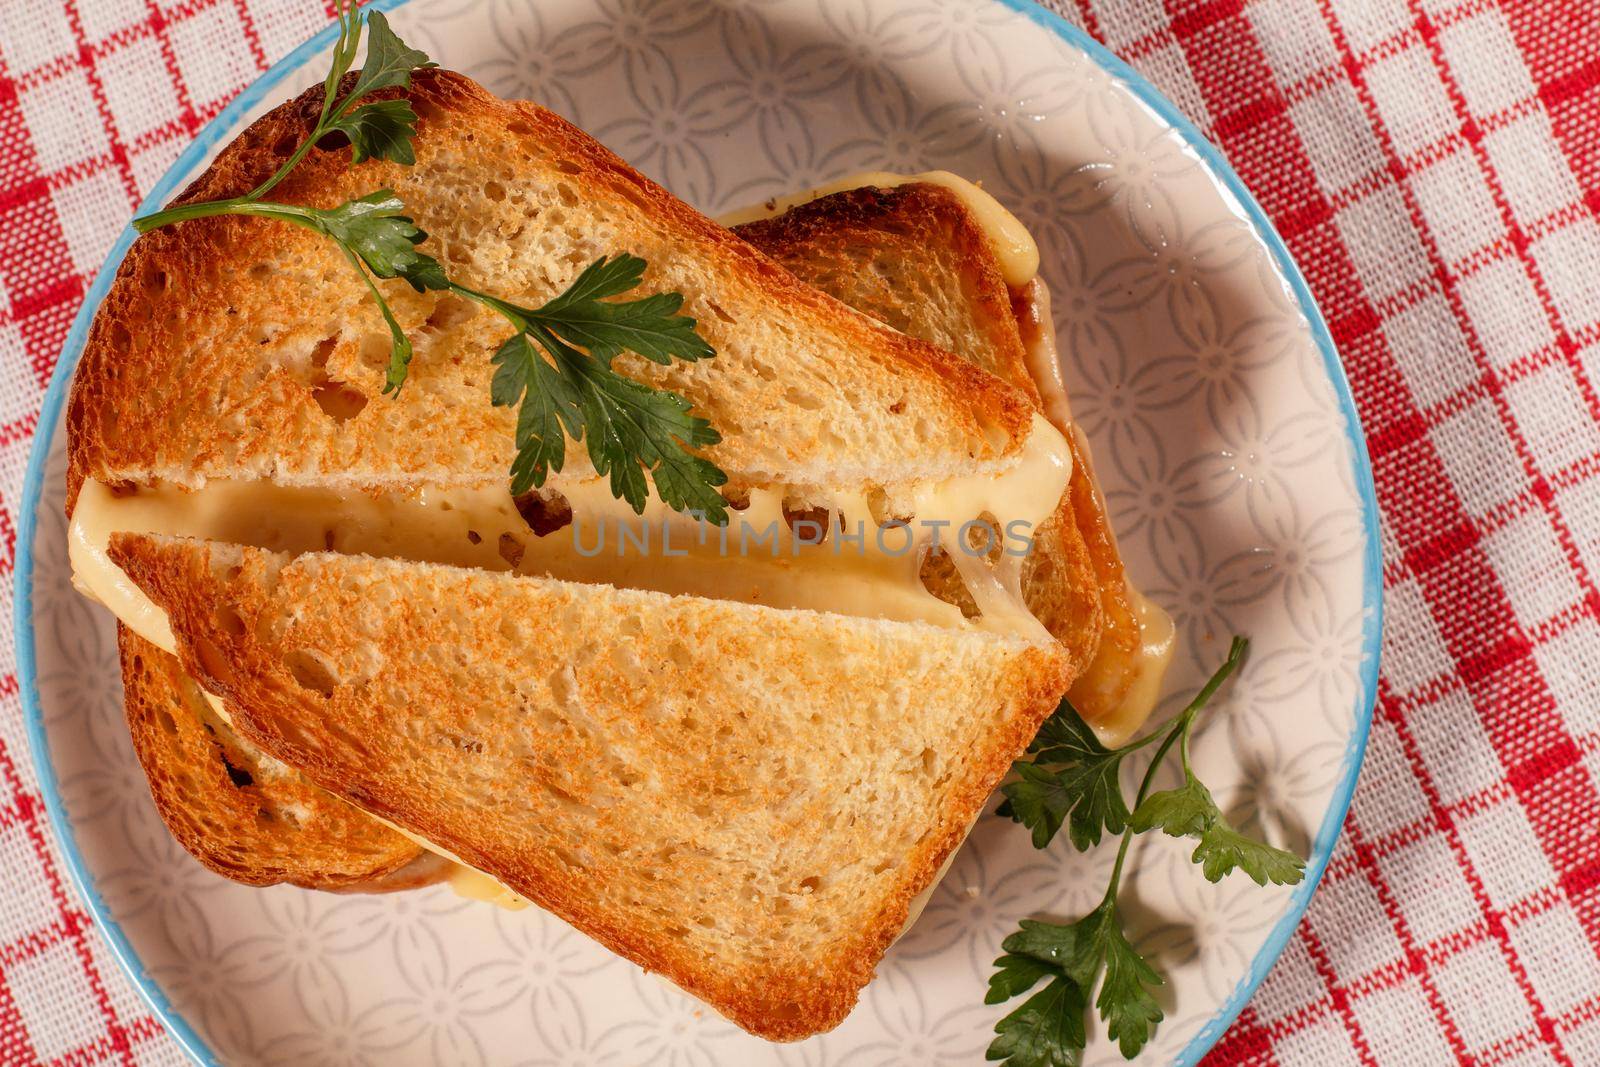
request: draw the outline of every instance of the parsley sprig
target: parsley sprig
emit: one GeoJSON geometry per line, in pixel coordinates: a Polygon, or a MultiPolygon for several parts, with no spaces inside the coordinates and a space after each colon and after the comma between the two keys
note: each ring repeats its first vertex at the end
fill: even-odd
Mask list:
{"type": "Polygon", "coordinates": [[[141,233],[192,219],[230,214],[276,219],[332,239],[368,286],[389,329],[393,343],[384,393],[399,391],[413,350],[373,279],[405,276],[419,290],[445,287],[443,271],[426,272],[416,248],[426,237],[405,214],[404,203],[387,187],[327,209],[265,200],[265,196],[290,174],[320,140],[341,133],[350,143],[353,163],[380,158],[409,166],[416,162],[412,145],[418,117],[406,100],[362,101],[381,89],[410,87],[412,72],[435,66],[423,52],[403,44],[381,12],[364,13],[353,6],[340,6],[338,38],[324,86],[322,106],[312,130],[273,174],[242,196],[181,205],[134,219],[134,228],[141,233]],[[367,30],[367,60],[347,92],[338,91],[359,50],[363,27],[367,30]]]}
{"type": "Polygon", "coordinates": [[[1046,984],[998,1023],[986,1057],[1010,1067],[1078,1067],[1086,1044],[1086,1015],[1096,980],[1101,980],[1093,1004],[1124,1057],[1132,1059],[1145,1045],[1164,1015],[1153,993],[1164,979],[1129,941],[1118,907],[1118,889],[1133,836],[1154,829],[1198,842],[1192,857],[1212,883],[1237,869],[1259,884],[1294,885],[1303,879],[1304,864],[1297,856],[1246,837],[1229,823],[1191,765],[1190,740],[1198,714],[1242,660],[1249,642],[1236,636],[1225,661],[1186,708],[1148,737],[1116,749],[1107,749],[1065,700],[1044,725],[1029,750],[1033,761],[1016,763],[1017,780],[1005,785],[1002,812],[1031,829],[1036,848],[1046,847],[1064,824],[1075,849],[1094,848],[1106,832],[1122,836],[1108,887],[1096,908],[1069,924],[1026,920],[1002,944],[1005,954],[996,960],[985,1003],[999,1004],[1046,984]],[[1159,746],[1140,784],[1131,813],[1123,799],[1118,775],[1124,758],[1153,742],[1159,746]],[[1184,782],[1176,788],[1151,792],[1158,771],[1173,748],[1177,748],[1184,782]]]}
{"type": "Polygon", "coordinates": [[[236,215],[274,219],[312,231],[333,241],[366,285],[391,335],[383,393],[399,393],[408,375],[414,348],[374,279],[403,279],[417,291],[446,291],[494,310],[515,328],[493,355],[492,404],[518,408],[510,491],[517,495],[544,484],[550,472],[564,468],[567,436],[584,443],[598,475],[609,476],[612,491],[642,514],[649,493],[646,475],[665,504],[723,524],[728,520],[726,502],[716,490],[728,480],[718,466],[691,451],[719,443],[720,435],[680,394],[647,386],[613,370],[612,361],[625,351],[659,364],[712,358],[714,351],[695,331],[695,319],[680,314],[683,297],[670,292],[617,301],[642,283],[646,262],[629,254],[600,258],[580,273],[567,289],[538,308],[522,306],[451,280],[442,263],[419,248],[427,239],[393,189],[382,188],[327,209],[264,199],[316,146],[336,134],[348,139],[354,165],[373,158],[413,166],[417,116],[406,99],[368,100],[378,90],[410,87],[412,72],[435,66],[422,51],[407,46],[390,27],[384,15],[340,3],[338,38],[324,86],[322,105],[311,132],[271,176],[243,196],[176,206],[133,221],[139,233],[197,218],[236,215]],[[341,94],[366,28],[367,60],[341,94]]]}

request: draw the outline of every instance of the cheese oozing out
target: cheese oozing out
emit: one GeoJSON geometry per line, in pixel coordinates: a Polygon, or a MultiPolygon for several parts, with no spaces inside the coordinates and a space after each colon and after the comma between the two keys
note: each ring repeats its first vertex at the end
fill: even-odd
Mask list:
{"type": "MultiPolygon", "coordinates": [[[[1171,617],[1125,578],[1128,596],[1140,627],[1140,643],[1129,655],[1133,681],[1118,704],[1115,713],[1090,723],[1103,743],[1115,748],[1132,738],[1144,724],[1160,699],[1162,684],[1175,649],[1175,629],[1171,617]]],[[[1071,437],[1075,454],[1084,460],[1080,475],[1088,478],[1096,495],[1102,493],[1092,465],[1086,461],[1091,449],[1082,428],[1073,420],[1064,382],[1051,310],[1050,291],[1042,278],[1034,277],[1019,291],[1022,334],[1028,370],[1040,393],[1044,411],[1053,425],[1071,437]]]]}
{"type": "Polygon", "coordinates": [[[598,478],[552,483],[570,508],[572,523],[541,536],[532,530],[503,484],[483,489],[430,489],[380,494],[252,481],[215,480],[195,490],[167,484],[117,491],[90,479],[82,485],[68,531],[74,584],[149,641],[169,651],[176,647],[168,618],[109,558],[109,538],[117,531],[187,536],[293,553],[329,550],[493,570],[766,605],[980,630],[1041,641],[1049,638],[1021,598],[1022,543],[1049,515],[1071,475],[1070,452],[1061,433],[1037,415],[1018,461],[999,475],[966,475],[906,487],[898,496],[910,502],[909,526],[879,525],[866,492],[807,490],[806,500],[825,509],[828,519],[807,529],[786,513],[784,489],[751,489],[747,505],[722,529],[672,511],[653,498],[638,516],[598,478]],[[928,590],[918,576],[923,555],[938,544],[945,546],[981,611],[972,619],[928,590]],[[994,537],[1010,549],[995,562],[955,543],[962,525],[992,515],[994,537]]]}
{"type": "Polygon", "coordinates": [[[1129,598],[1140,627],[1141,643],[1134,654],[1133,681],[1114,715],[1093,724],[1096,732],[1108,747],[1117,747],[1127,742],[1142,728],[1161,697],[1162,685],[1176,646],[1176,630],[1171,616],[1129,583],[1129,598]]]}

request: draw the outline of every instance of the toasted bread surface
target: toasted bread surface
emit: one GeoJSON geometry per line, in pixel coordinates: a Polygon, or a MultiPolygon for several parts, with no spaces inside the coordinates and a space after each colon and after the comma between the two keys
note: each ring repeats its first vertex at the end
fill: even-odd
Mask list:
{"type": "Polygon", "coordinates": [[[1065,688],[1069,670],[1059,646],[975,633],[334,554],[283,555],[181,539],[116,535],[112,558],[171,615],[185,666],[226,701],[241,734],[329,790],[453,852],[647,969],[661,973],[755,1034],[793,1040],[842,1021],[906,918],[910,901],[931,879],[1065,688]]]}
{"type": "MultiPolygon", "coordinates": [[[[864,187],[820,197],[773,218],[741,225],[734,231],[808,283],[908,335],[938,345],[1016,386],[1039,406],[1039,392],[1030,374],[1011,294],[986,235],[960,197],[946,188],[925,183],[909,183],[892,188],[864,187]]],[[[1094,552],[1079,529],[1078,503],[1069,490],[1056,514],[1035,533],[1034,548],[1024,568],[1024,594],[1030,610],[1066,648],[1076,676],[1089,666],[1100,646],[1104,615],[1094,552]]],[[[925,580],[943,597],[970,607],[971,601],[947,556],[930,556],[924,567],[925,580]]],[[[1074,483],[1089,484],[1089,476],[1075,469],[1088,458],[1075,452],[1074,483]]],[[[1122,583],[1119,560],[1114,581],[1122,583]]],[[[1115,560],[1115,543],[1107,542],[1115,560]]]]}
{"type": "Polygon", "coordinates": [[[1038,406],[1039,392],[1028,371],[1006,284],[987,236],[958,195],[946,188],[926,183],[909,183],[892,188],[862,187],[817,198],[774,217],[736,226],[733,231],[807,283],[905,334],[942,347],[1015,386],[1038,406]]]}
{"type": "Polygon", "coordinates": [[[422,854],[420,847],[317,786],[236,735],[218,716],[178,660],[119,624],[119,645],[125,689],[125,710],[136,753],[144,769],[158,810],[176,840],[205,866],[233,880],[255,886],[289,883],[308,888],[337,890],[398,888],[422,883],[422,869],[409,866],[422,854]]]}
{"type": "MultiPolygon", "coordinates": [[[[662,367],[629,355],[616,361],[623,373],[682,392],[724,437],[708,454],[740,481],[855,486],[1004,468],[1030,429],[1027,396],[935,346],[885,328],[810,287],[646,178],[576,127],[535,104],[501,101],[460,74],[431,69],[417,73],[407,96],[420,116],[412,168],[375,160],[352,166],[348,149],[315,149],[272,195],[277,200],[326,208],[383,187],[395,189],[431,240],[426,244],[457,280],[526,306],[544,303],[599,256],[630,252],[650,262],[640,292],[678,291],[717,358],[662,367]]],[[[333,242],[297,227],[254,217],[192,219],[136,240],[94,322],[69,406],[71,441],[69,511],[81,480],[198,483],[213,476],[352,486],[481,485],[505,481],[513,453],[514,411],[489,404],[490,355],[511,329],[495,315],[454,295],[418,294],[400,280],[379,283],[416,349],[409,380],[399,396],[380,396],[389,341],[376,304],[333,242]]],[[[183,203],[240,195],[271,173],[311,128],[321,88],[282,105],[248,128],[177,201],[183,203]]],[[[588,468],[582,448],[572,447],[568,468],[588,468]]]]}

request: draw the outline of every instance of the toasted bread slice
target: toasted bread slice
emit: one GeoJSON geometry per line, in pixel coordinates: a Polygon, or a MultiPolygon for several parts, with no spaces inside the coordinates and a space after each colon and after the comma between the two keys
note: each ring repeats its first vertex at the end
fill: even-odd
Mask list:
{"type": "Polygon", "coordinates": [[[459,856],[643,967],[663,974],[752,1032],[773,1039],[801,1038],[842,1021],[923,890],[1067,685],[1068,669],[1058,644],[956,630],[329,553],[288,556],[185,539],[116,535],[112,557],[171,617],[185,667],[226,702],[239,733],[327,789],[459,856]]]}
{"type": "MultiPolygon", "coordinates": [[[[500,101],[461,74],[419,71],[407,95],[419,116],[415,167],[374,161],[352,166],[348,149],[314,150],[272,194],[276,200],[327,207],[386,186],[396,191],[457,280],[526,306],[543,303],[599,256],[629,252],[649,261],[641,291],[678,291],[717,358],[663,367],[630,355],[616,361],[623,373],[682,392],[724,437],[707,452],[737,484],[785,484],[859,488],[1001,470],[1013,464],[1032,425],[1028,397],[945,350],[884,327],[803,283],[748,244],[688,207],[571,124],[533,103],[500,101]]],[[[81,482],[198,485],[211,478],[250,478],[348,488],[504,485],[513,455],[514,411],[489,404],[490,355],[510,331],[494,314],[452,295],[413,292],[404,281],[378,282],[416,348],[408,382],[397,396],[380,396],[389,343],[377,306],[333,242],[294,226],[257,218],[206,218],[156,230],[135,242],[93,324],[70,403],[69,513],[81,482]]],[[[309,130],[322,95],[320,86],[272,111],[232,142],[177,203],[238,196],[271,173],[309,130]]],[[[569,477],[589,466],[582,448],[569,449],[569,477]]]]}
{"type": "MultiPolygon", "coordinates": [[[[773,218],[739,225],[734,231],[806,282],[910,336],[939,345],[1013,385],[1039,407],[1039,391],[1030,374],[1012,298],[987,237],[959,196],[944,187],[923,183],[910,183],[892,188],[864,187],[820,197],[773,218]]],[[[1066,648],[1076,675],[1088,666],[1100,645],[1105,616],[1095,558],[1078,527],[1077,499],[1069,491],[1056,515],[1036,533],[1034,550],[1024,570],[1024,593],[1030,610],[1066,648]]],[[[948,557],[934,556],[925,564],[927,579],[957,601],[966,595],[948,557]]],[[[1086,454],[1075,454],[1074,483],[1090,484],[1086,454]]],[[[1114,581],[1121,583],[1120,560],[1114,581]]]]}
{"type": "Polygon", "coordinates": [[[136,753],[146,773],[155,804],[174,838],[205,866],[233,880],[258,887],[282,883],[328,890],[404,888],[426,882],[421,865],[407,869],[424,852],[419,846],[327,792],[241,738],[223,722],[177,659],[119,625],[118,634],[125,694],[125,710],[136,753]]]}

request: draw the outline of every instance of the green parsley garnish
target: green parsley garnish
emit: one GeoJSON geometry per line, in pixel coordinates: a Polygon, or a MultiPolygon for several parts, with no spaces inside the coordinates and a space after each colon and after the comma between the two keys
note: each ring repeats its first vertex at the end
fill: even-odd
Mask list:
{"type": "Polygon", "coordinates": [[[1107,750],[1091,729],[1065,703],[1044,723],[1028,750],[1034,757],[1031,762],[1017,762],[1013,768],[1020,779],[1001,787],[1006,799],[998,811],[1030,827],[1036,849],[1047,847],[1065,821],[1074,847],[1082,851],[1099,844],[1103,832],[1121,834],[1129,817],[1118,779],[1122,759],[1134,748],[1107,750]]]}
{"type": "Polygon", "coordinates": [[[495,352],[491,394],[494,405],[519,406],[516,434],[518,453],[512,467],[512,493],[519,494],[543,483],[550,469],[560,470],[564,460],[564,431],[575,439],[585,439],[597,474],[609,475],[612,492],[642,513],[647,492],[642,468],[650,471],[659,497],[674,510],[698,512],[720,524],[727,522],[727,503],[714,488],[726,482],[726,475],[710,461],[685,451],[680,441],[694,448],[714,444],[721,438],[705,419],[690,414],[690,404],[676,393],[656,390],[612,371],[610,361],[625,350],[659,363],[710,358],[714,351],[694,330],[694,320],[677,314],[683,300],[679,293],[660,293],[629,301],[609,302],[605,299],[635,289],[646,266],[644,259],[625,254],[609,259],[602,257],[583,271],[567,290],[539,308],[523,308],[452,284],[453,291],[486,304],[507,318],[518,330],[495,352]]]}
{"type": "Polygon", "coordinates": [[[1293,885],[1303,880],[1304,864],[1296,855],[1247,838],[1228,822],[1190,764],[1190,737],[1199,712],[1240,663],[1249,643],[1236,636],[1222,665],[1185,709],[1147,737],[1115,750],[1105,748],[1066,700],[1046,722],[1028,750],[1034,759],[1014,765],[1020,779],[1002,787],[1007,799],[1000,811],[1031,829],[1036,848],[1046,847],[1065,823],[1074,847],[1083,851],[1099,843],[1103,832],[1122,835],[1108,889],[1099,904],[1084,918],[1061,924],[1025,919],[1005,941],[984,1002],[996,1005],[1027,992],[1044,980],[1047,984],[996,1025],[997,1036],[987,1051],[987,1059],[1013,1067],[1078,1067],[1086,1042],[1085,1016],[1097,977],[1101,983],[1093,1004],[1124,1057],[1131,1059],[1143,1048],[1164,1016],[1152,992],[1164,979],[1128,940],[1118,908],[1118,888],[1133,836],[1154,829],[1199,842],[1192,857],[1212,883],[1238,869],[1260,884],[1293,885]],[[1156,741],[1160,744],[1141,782],[1131,814],[1124,802],[1117,774],[1125,756],[1156,741]],[[1178,788],[1151,793],[1155,775],[1174,746],[1178,749],[1184,781],[1178,788]]]}
{"type": "Polygon", "coordinates": [[[544,484],[550,471],[563,469],[566,436],[585,443],[598,475],[609,476],[612,492],[642,514],[648,494],[646,474],[665,504],[724,525],[728,520],[726,502],[717,490],[728,478],[716,465],[689,450],[717,444],[721,436],[678,394],[646,385],[613,371],[612,360],[628,351],[660,364],[711,358],[715,351],[695,332],[696,320],[679,314],[684,299],[677,293],[657,293],[622,302],[614,299],[640,286],[646,261],[628,254],[600,258],[580,273],[567,289],[538,308],[523,307],[452,281],[441,263],[418,248],[427,240],[396,193],[386,187],[327,209],[263,200],[323,138],[340,133],[350,142],[353,164],[377,158],[411,166],[417,116],[406,99],[365,100],[377,90],[410,87],[412,72],[435,66],[423,52],[403,44],[381,12],[366,13],[346,2],[339,3],[339,37],[324,87],[322,107],[311,133],[270,177],[244,196],[179,206],[133,220],[140,233],[192,219],[226,214],[277,219],[331,238],[366,284],[388,328],[391,346],[383,393],[398,393],[406,381],[414,349],[374,280],[404,278],[416,291],[445,290],[494,310],[515,328],[493,355],[492,404],[518,408],[510,491],[517,495],[544,484]],[[367,60],[346,92],[339,91],[358,53],[363,27],[367,30],[367,60]]]}

